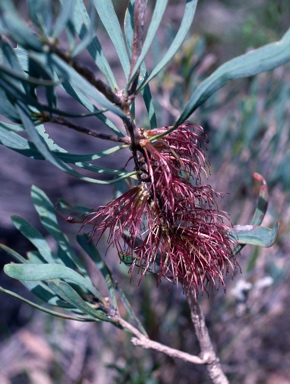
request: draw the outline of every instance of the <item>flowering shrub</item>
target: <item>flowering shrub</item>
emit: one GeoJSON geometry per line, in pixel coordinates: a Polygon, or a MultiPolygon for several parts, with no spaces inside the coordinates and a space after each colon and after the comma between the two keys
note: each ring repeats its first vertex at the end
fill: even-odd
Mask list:
{"type": "Polygon", "coordinates": [[[184,12],[180,25],[166,51],[149,70],[145,62],[168,5],[166,0],[156,0],[146,29],[147,0],[129,0],[122,29],[111,0],[90,0],[87,7],[82,0],[67,0],[58,2],[60,11],[55,20],[54,2],[47,0],[27,1],[29,21],[23,20],[10,0],[2,0],[0,4],[0,115],[0,144],[32,159],[46,161],[69,175],[82,181],[101,185],[115,183],[122,195],[94,211],[80,206],[72,206],[63,200],[58,201],[57,211],[71,222],[82,223],[83,227],[92,226],[90,234],[76,235],[78,243],[100,272],[107,287],[107,297],[92,282],[86,267],[59,226],[54,206],[44,192],[35,186],[31,188],[32,200],[43,226],[57,244],[53,250],[39,230],[17,215],[12,217],[13,224],[36,248],[24,257],[5,245],[0,245],[18,263],[5,265],[4,271],[7,275],[20,281],[49,307],[37,304],[1,287],[1,291],[16,297],[47,313],[67,319],[82,321],[106,321],[133,334],[132,344],[157,350],[192,363],[205,364],[213,383],[227,383],[212,346],[198,302],[198,293],[224,284],[224,277],[227,272],[233,272],[237,264],[236,255],[245,244],[269,247],[275,242],[278,234],[278,223],[272,229],[261,226],[267,207],[267,184],[260,174],[253,175],[261,184],[257,208],[250,225],[231,225],[226,212],[220,211],[216,200],[221,194],[208,185],[203,184],[202,177],[208,177],[209,167],[204,151],[208,139],[201,127],[188,121],[193,112],[230,80],[251,76],[273,69],[290,61],[290,29],[280,40],[230,60],[218,68],[195,88],[172,125],[156,128],[169,122],[158,123],[150,82],[167,66],[178,51],[191,27],[197,4],[196,0],[184,0],[184,12]],[[157,285],[164,279],[181,285],[188,301],[195,330],[202,352],[201,358],[165,346],[149,338],[108,266],[96,248],[99,239],[108,230],[108,244],[115,246],[121,260],[129,264],[131,273],[136,269],[143,279],[149,271],[157,274],[157,285]],[[101,152],[76,154],[57,144],[46,131],[47,123],[53,123],[93,138],[119,144],[101,152]],[[134,168],[133,172],[96,165],[96,161],[125,149],[130,149],[134,168]],[[116,75],[106,56],[106,46],[102,45],[95,31],[96,20],[101,23],[116,52],[125,84],[116,75]],[[79,113],[60,107],[63,94],[80,109],[79,113]],[[85,49],[93,61],[93,69],[82,64],[80,55],[85,49]],[[76,117],[81,121],[88,117],[96,120],[91,129],[75,122],[76,117]],[[146,116],[140,117],[136,98],[143,103],[146,116]],[[140,121],[146,121],[145,128],[140,128],[140,121]],[[124,192],[124,186],[130,184],[130,189],[124,192]],[[99,130],[101,122],[106,132],[99,130]]]}

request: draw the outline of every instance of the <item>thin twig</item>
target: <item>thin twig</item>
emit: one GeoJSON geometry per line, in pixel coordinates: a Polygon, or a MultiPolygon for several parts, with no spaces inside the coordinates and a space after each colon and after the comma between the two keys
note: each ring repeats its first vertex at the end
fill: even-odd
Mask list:
{"type": "Polygon", "coordinates": [[[160,343],[153,341],[149,339],[145,336],[137,329],[133,326],[122,319],[119,320],[120,325],[126,329],[134,335],[136,336],[131,339],[132,344],[143,347],[145,349],[153,349],[157,351],[165,354],[174,358],[178,358],[187,362],[195,364],[206,364],[207,360],[175,349],[166,346],[160,343]]]}
{"type": "Polygon", "coordinates": [[[73,123],[66,119],[62,117],[50,117],[48,121],[61,125],[65,126],[69,128],[88,135],[94,137],[101,139],[106,140],[117,142],[120,142],[129,145],[131,144],[131,140],[129,136],[120,137],[116,135],[110,135],[93,131],[87,128],[81,126],[77,124],[73,123]]]}
{"type": "Polygon", "coordinates": [[[194,294],[192,291],[187,291],[187,298],[191,313],[191,316],[197,338],[200,346],[202,358],[207,361],[207,370],[209,375],[211,379],[214,384],[227,384],[229,383],[221,367],[219,360],[216,355],[209,335],[204,316],[194,294]]]}

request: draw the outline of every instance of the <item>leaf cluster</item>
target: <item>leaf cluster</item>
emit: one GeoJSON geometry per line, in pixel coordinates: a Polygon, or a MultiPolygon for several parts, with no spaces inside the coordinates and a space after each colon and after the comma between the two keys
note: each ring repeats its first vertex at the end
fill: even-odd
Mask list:
{"type": "Polygon", "coordinates": [[[4,272],[9,276],[20,281],[44,304],[37,304],[1,287],[0,290],[21,300],[44,312],[66,319],[82,321],[108,321],[121,328],[120,322],[119,307],[121,302],[127,313],[137,324],[141,332],[146,333],[131,307],[126,297],[115,280],[109,268],[100,255],[97,249],[86,234],[76,236],[82,250],[95,264],[107,288],[109,297],[104,297],[91,281],[86,267],[81,258],[71,246],[67,237],[60,229],[53,204],[44,192],[33,185],[31,192],[32,200],[42,225],[47,232],[56,242],[58,246],[56,251],[52,250],[45,237],[30,223],[18,216],[13,216],[12,221],[14,225],[30,242],[36,248],[24,257],[4,244],[0,244],[1,248],[19,263],[9,263],[4,268],[4,272]],[[47,304],[56,309],[50,309],[42,305],[47,304]]]}

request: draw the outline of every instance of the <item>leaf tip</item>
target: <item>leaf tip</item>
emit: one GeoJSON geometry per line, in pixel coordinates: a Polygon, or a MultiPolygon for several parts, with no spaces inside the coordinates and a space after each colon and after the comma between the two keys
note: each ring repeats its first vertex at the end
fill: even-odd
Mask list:
{"type": "Polygon", "coordinates": [[[256,172],[254,173],[253,174],[253,178],[258,181],[263,182],[261,183],[266,184],[266,180],[265,179],[262,175],[257,172],[256,172]]]}

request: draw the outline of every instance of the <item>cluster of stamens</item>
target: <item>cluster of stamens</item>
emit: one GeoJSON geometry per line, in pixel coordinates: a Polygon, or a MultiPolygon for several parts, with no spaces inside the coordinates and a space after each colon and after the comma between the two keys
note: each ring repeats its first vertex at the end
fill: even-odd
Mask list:
{"type": "Polygon", "coordinates": [[[120,258],[130,260],[132,272],[137,266],[142,278],[149,270],[158,274],[158,284],[164,278],[176,283],[180,282],[185,290],[190,289],[196,293],[200,290],[206,290],[208,284],[215,286],[224,283],[224,274],[234,268],[235,262],[232,253],[234,243],[229,234],[229,226],[225,224],[228,219],[226,214],[218,209],[215,198],[220,195],[209,185],[201,185],[201,178],[203,173],[207,178],[209,165],[206,160],[203,149],[207,140],[201,127],[194,124],[186,123],[170,133],[154,141],[154,137],[166,132],[169,127],[145,131],[138,150],[138,157],[135,162],[140,173],[138,184],[121,196],[87,216],[83,224],[93,224],[92,237],[99,239],[108,228],[108,244],[116,246],[120,258]]]}

